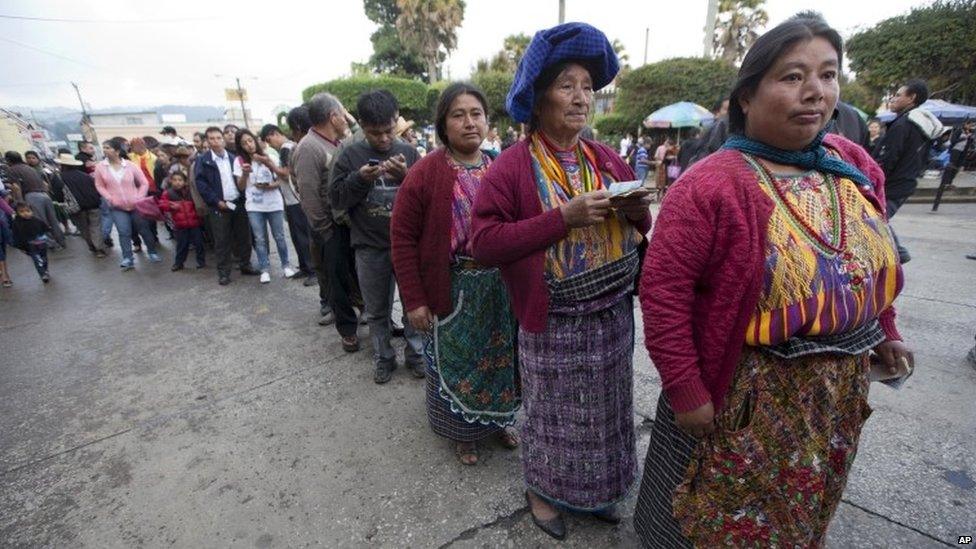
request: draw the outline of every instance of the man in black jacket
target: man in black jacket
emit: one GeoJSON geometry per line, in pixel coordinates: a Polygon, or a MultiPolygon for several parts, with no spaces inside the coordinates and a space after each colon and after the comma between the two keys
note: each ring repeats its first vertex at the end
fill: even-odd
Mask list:
{"type": "MultiPolygon", "coordinates": [[[[395,279],[391,257],[390,222],[394,200],[410,166],[420,159],[416,148],[396,138],[395,133],[398,105],[394,97],[383,89],[362,93],[357,102],[357,112],[365,139],[344,144],[337,154],[330,178],[330,205],[337,210],[347,211],[358,276],[374,351],[374,383],[388,383],[396,366],[396,354],[391,342],[393,326],[392,316],[395,279]]],[[[404,353],[404,362],[416,379],[425,377],[422,337],[408,323],[404,315],[404,334],[407,344],[404,353]]]]}
{"type": "Polygon", "coordinates": [[[965,164],[967,159],[976,149],[976,121],[966,120],[961,127],[956,128],[951,134],[949,142],[949,162],[944,168],[938,191],[931,211],[937,211],[944,191],[952,185],[953,180],[965,164]]]}
{"type": "Polygon", "coordinates": [[[238,263],[241,273],[245,275],[257,275],[261,272],[254,269],[250,262],[251,248],[251,236],[249,223],[245,208],[245,197],[237,185],[232,174],[235,155],[224,148],[225,143],[223,133],[219,127],[208,127],[205,134],[211,149],[206,153],[198,155],[193,171],[198,191],[209,209],[207,216],[213,229],[217,261],[218,283],[225,286],[231,282],[230,278],[232,251],[238,263]]]}
{"type": "MultiPolygon", "coordinates": [[[[929,139],[909,117],[910,112],[926,101],[929,93],[926,82],[914,78],[901,87],[889,101],[889,109],[898,116],[888,124],[886,132],[877,145],[872,155],[884,171],[886,181],[885,190],[887,205],[887,215],[890,220],[914,192],[917,186],[917,178],[924,166],[924,158],[928,150],[929,139]]],[[[910,261],[910,253],[898,243],[898,251],[902,264],[910,261]]]]}
{"type": "Polygon", "coordinates": [[[75,159],[68,153],[62,153],[54,160],[61,168],[60,178],[64,185],[65,191],[71,195],[80,208],[78,212],[72,214],[71,219],[80,232],[91,252],[99,258],[106,257],[101,228],[101,216],[100,211],[101,197],[96,188],[92,176],[86,172],[84,162],[75,159]]]}

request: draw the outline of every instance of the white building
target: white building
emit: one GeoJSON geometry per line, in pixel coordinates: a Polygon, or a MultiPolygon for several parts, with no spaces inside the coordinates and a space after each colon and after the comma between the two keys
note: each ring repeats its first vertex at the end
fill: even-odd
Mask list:
{"type": "MultiPolygon", "coordinates": [[[[183,139],[190,140],[194,132],[201,132],[210,126],[217,126],[222,127],[227,124],[234,124],[240,127],[246,127],[238,109],[228,109],[223,120],[218,120],[202,122],[187,122],[184,114],[160,114],[155,111],[137,111],[90,114],[93,128],[99,139],[103,141],[118,136],[128,139],[135,137],[152,136],[157,136],[164,126],[172,126],[183,139]]],[[[248,120],[251,129],[255,131],[261,127],[262,121],[251,117],[248,110],[248,120]]]]}

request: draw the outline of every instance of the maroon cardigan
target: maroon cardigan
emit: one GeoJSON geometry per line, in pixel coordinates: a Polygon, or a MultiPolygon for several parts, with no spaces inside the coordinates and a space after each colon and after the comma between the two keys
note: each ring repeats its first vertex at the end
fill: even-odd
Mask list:
{"type": "MultiPolygon", "coordinates": [[[[513,310],[522,328],[534,334],[546,329],[549,304],[549,294],[544,277],[545,253],[548,248],[568,236],[568,229],[558,208],[543,212],[533,168],[529,144],[527,139],[505,150],[495,161],[484,178],[474,205],[473,220],[473,252],[475,260],[484,265],[500,267],[502,277],[506,284],[513,310]]],[[[611,174],[618,181],[634,179],[633,171],[612,149],[598,142],[585,140],[593,149],[600,169],[611,174]]],[[[651,228],[651,216],[649,210],[645,218],[634,224],[641,233],[646,234],[651,228]]]]}
{"type": "MultiPolygon", "coordinates": [[[[768,221],[775,205],[756,184],[756,176],[739,151],[720,150],[693,166],[671,187],[662,205],[645,259],[641,281],[641,297],[646,347],[661,376],[664,390],[675,412],[688,412],[712,401],[718,411],[722,406],[743,346],[749,321],[756,309],[762,287],[768,221]]],[[[874,191],[861,190],[882,214],[885,208],[883,171],[861,147],[837,135],[827,134],[825,144],[838,151],[845,160],[858,167],[874,184],[874,191]]],[[[881,312],[879,320],[888,340],[901,340],[895,325],[894,307],[881,312]]]]}
{"type": "Polygon", "coordinates": [[[405,311],[411,311],[422,306],[428,306],[433,314],[444,317],[452,311],[450,271],[450,252],[453,191],[457,176],[455,168],[450,164],[444,148],[432,152],[412,166],[398,191],[392,214],[390,230],[392,260],[405,311]]]}

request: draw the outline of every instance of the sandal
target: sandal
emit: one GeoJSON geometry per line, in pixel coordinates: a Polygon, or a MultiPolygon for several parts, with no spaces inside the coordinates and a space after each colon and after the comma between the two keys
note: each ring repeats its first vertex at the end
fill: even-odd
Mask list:
{"type": "Polygon", "coordinates": [[[472,466],[476,465],[479,460],[479,456],[477,444],[473,442],[471,443],[456,443],[455,452],[458,459],[463,465],[472,466]]]}
{"type": "Polygon", "coordinates": [[[517,433],[514,429],[505,428],[498,432],[498,442],[505,448],[511,450],[517,449],[519,445],[519,441],[517,433]]]}

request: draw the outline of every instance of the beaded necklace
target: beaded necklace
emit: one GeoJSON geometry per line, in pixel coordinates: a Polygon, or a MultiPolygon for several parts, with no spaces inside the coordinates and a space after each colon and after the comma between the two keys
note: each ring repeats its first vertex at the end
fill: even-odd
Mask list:
{"type": "Polygon", "coordinates": [[[793,228],[824,255],[838,260],[837,269],[847,277],[848,284],[855,291],[862,287],[866,274],[866,267],[847,246],[847,228],[846,209],[840,194],[835,176],[829,173],[823,174],[830,204],[831,228],[831,242],[823,237],[787,199],[784,193],[775,182],[775,177],[766,166],[750,155],[744,154],[745,158],[759,172],[761,183],[770,189],[775,202],[787,213],[786,218],[793,228]]]}

